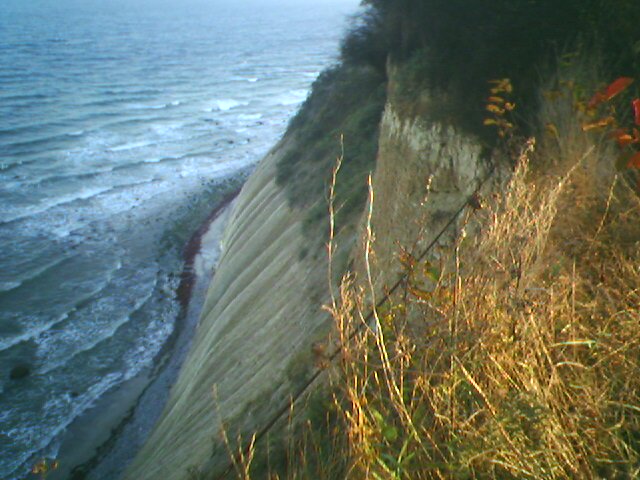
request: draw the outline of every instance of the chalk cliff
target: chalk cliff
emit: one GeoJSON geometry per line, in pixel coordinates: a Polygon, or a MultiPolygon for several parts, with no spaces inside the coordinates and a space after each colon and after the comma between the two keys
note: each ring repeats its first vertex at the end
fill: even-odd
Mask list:
{"type": "Polygon", "coordinates": [[[214,280],[211,284],[193,345],[160,421],[126,476],[130,478],[186,478],[189,469],[223,465],[228,458],[219,436],[220,421],[224,420],[233,431],[238,428],[248,434],[257,429],[272,410],[287,401],[296,367],[291,364],[293,358],[311,357],[311,342],[326,330],[327,320],[320,307],[305,294],[305,287],[322,277],[322,266],[300,258],[299,253],[305,240],[301,228],[302,215],[289,207],[285,194],[275,181],[275,171],[278,158],[290,147],[285,140],[263,160],[245,185],[234,207],[223,238],[223,252],[214,280]]]}
{"type": "MultiPolygon", "coordinates": [[[[189,471],[218,472],[228,464],[228,454],[218,433],[222,421],[234,439],[236,432],[242,432],[247,439],[268,421],[272,412],[284,405],[298,384],[313,367],[312,343],[326,339],[332,320],[320,307],[328,298],[324,242],[310,241],[305,231],[305,211],[290,205],[285,189],[276,182],[278,164],[284,156],[299,149],[296,136],[290,132],[260,163],[245,185],[234,207],[223,237],[222,256],[208,293],[193,345],[160,421],[128,472],[125,478],[188,478],[189,471]]],[[[405,244],[418,236],[418,229],[427,229],[418,248],[432,239],[488,174],[488,163],[477,140],[454,129],[402,109],[396,102],[394,90],[399,87],[394,67],[389,67],[388,97],[380,125],[373,183],[376,195],[373,222],[376,233],[376,271],[383,272],[380,285],[391,283],[397,270],[398,243],[405,244]],[[430,183],[429,201],[423,205],[427,183],[430,183]],[[406,219],[428,219],[426,224],[406,219]]],[[[350,255],[358,263],[356,236],[357,228],[350,228],[353,233],[340,236],[338,241],[356,249],[350,255]]],[[[453,227],[440,241],[445,245],[456,235],[453,227]]]]}

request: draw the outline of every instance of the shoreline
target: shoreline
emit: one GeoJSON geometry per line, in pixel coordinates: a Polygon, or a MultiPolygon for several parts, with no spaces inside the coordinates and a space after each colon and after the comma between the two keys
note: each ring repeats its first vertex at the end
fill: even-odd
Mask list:
{"type": "Polygon", "coordinates": [[[213,222],[229,207],[239,194],[242,186],[224,197],[216,207],[212,211],[192,236],[183,249],[183,256],[185,263],[181,275],[181,281],[176,291],[176,295],[181,307],[180,317],[187,314],[187,310],[192,299],[191,296],[197,273],[194,269],[196,258],[201,253],[202,241],[209,231],[213,222]]]}
{"type": "Polygon", "coordinates": [[[241,187],[223,197],[190,238],[182,250],[183,266],[175,296],[180,305],[180,311],[176,319],[174,328],[149,366],[130,379],[115,387],[104,395],[90,408],[72,422],[63,436],[57,457],[61,468],[47,476],[49,480],[115,479],[120,478],[145,441],[163,411],[172,386],[186,357],[197,326],[207,289],[213,276],[219,253],[208,255],[207,249],[219,249],[219,241],[233,202],[239,193],[241,187]],[[205,268],[197,268],[197,264],[202,264],[205,268]]]}

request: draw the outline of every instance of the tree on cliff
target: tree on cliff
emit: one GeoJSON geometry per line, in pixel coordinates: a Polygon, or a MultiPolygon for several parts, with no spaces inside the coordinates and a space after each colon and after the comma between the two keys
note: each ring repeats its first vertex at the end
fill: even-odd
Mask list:
{"type": "Polygon", "coordinates": [[[635,0],[482,0],[362,0],[367,9],[354,28],[354,33],[343,42],[343,57],[379,66],[384,64],[387,58],[400,62],[419,56],[424,69],[420,72],[429,88],[447,90],[467,105],[477,109],[482,107],[486,81],[493,78],[510,77],[524,104],[535,105],[534,98],[524,96],[533,91],[542,66],[550,63],[567,49],[582,46],[591,51],[600,50],[604,67],[619,74],[640,76],[640,10],[635,0]]]}

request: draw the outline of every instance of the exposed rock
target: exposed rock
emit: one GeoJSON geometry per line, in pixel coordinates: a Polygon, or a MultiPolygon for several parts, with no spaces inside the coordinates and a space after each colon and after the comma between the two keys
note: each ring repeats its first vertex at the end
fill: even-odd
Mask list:
{"type": "Polygon", "coordinates": [[[10,380],[19,380],[23,379],[27,377],[31,374],[31,366],[24,364],[21,364],[14,366],[10,373],[10,380]]]}
{"type": "MultiPolygon", "coordinates": [[[[306,365],[324,365],[324,348],[317,340],[325,338],[333,320],[319,307],[328,297],[326,260],[322,252],[300,255],[309,248],[309,240],[303,233],[304,212],[290,208],[285,189],[276,182],[277,163],[295,144],[295,135],[288,135],[259,165],[242,190],[223,235],[220,263],[209,290],[193,345],[161,418],[147,442],[125,474],[125,479],[188,478],[188,471],[197,468],[214,477],[229,464],[228,453],[218,434],[221,420],[225,425],[229,438],[235,439],[239,431],[245,440],[269,421],[274,412],[286,405],[298,381],[305,376],[306,365]]],[[[476,189],[489,170],[478,141],[447,126],[431,122],[427,118],[408,113],[391,98],[387,104],[380,129],[379,148],[373,183],[376,197],[372,222],[375,231],[377,270],[390,273],[376,279],[377,285],[389,284],[396,270],[398,242],[405,244],[419,238],[417,249],[429,242],[476,189]],[[423,203],[428,181],[431,193],[423,203]]],[[[455,236],[455,229],[441,241],[448,242],[455,236]]],[[[354,264],[357,272],[360,255],[356,251],[354,264]]],[[[299,180],[294,174],[289,181],[299,180]]],[[[341,239],[342,244],[354,245],[341,239]]]]}
{"type": "MultiPolygon", "coordinates": [[[[378,154],[373,179],[374,201],[371,223],[374,234],[373,279],[380,292],[397,281],[403,268],[398,258],[401,247],[418,257],[438,237],[435,247],[431,249],[427,258],[437,262],[439,248],[449,246],[454,240],[464,219],[464,211],[439,238],[440,233],[488,176],[493,167],[486,157],[480,140],[453,127],[432,120],[433,102],[427,90],[413,91],[414,102],[411,109],[405,108],[406,94],[401,101],[394,92],[405,91],[410,87],[401,84],[402,67],[389,64],[389,95],[381,123],[378,154]]],[[[356,270],[362,279],[364,274],[363,255],[355,255],[356,270]]],[[[484,190],[492,188],[502,175],[499,170],[491,182],[484,184],[484,190]]]]}

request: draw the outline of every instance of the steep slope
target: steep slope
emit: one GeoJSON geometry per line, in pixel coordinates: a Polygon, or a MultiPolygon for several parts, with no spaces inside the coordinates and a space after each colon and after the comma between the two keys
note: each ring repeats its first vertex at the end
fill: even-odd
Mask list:
{"type": "MultiPolygon", "coordinates": [[[[223,238],[223,255],[208,294],[194,344],[160,421],[125,478],[185,478],[190,470],[215,474],[228,464],[228,454],[217,432],[223,420],[232,440],[239,431],[247,438],[269,420],[269,414],[286,404],[288,398],[313,364],[312,343],[327,336],[332,322],[320,308],[327,299],[326,258],[322,254],[326,204],[318,194],[300,197],[301,183],[308,180],[298,174],[295,193],[308,207],[300,210],[293,205],[291,188],[277,179],[283,164],[300,149],[296,128],[261,163],[241,191],[223,238]],[[310,226],[309,212],[317,210],[321,218],[310,226]]],[[[479,140],[452,127],[430,121],[428,114],[416,114],[414,109],[408,110],[396,90],[407,90],[398,67],[388,66],[388,97],[381,123],[373,184],[376,196],[372,222],[376,232],[376,270],[380,275],[378,287],[394,282],[398,269],[398,245],[420,236],[420,242],[406,247],[417,251],[432,241],[487,176],[490,169],[479,140]]],[[[342,248],[337,271],[341,271],[356,234],[357,207],[352,207],[351,216],[342,222],[343,234],[338,238],[342,248]]],[[[334,148],[321,163],[312,153],[301,167],[310,171],[307,176],[327,176],[320,168],[331,166],[334,148]]],[[[354,181],[352,168],[349,176],[337,179],[348,183],[341,196],[348,198],[365,185],[366,164],[354,181]]],[[[365,108],[356,109],[352,115],[345,115],[336,130],[349,127],[365,108]]],[[[429,112],[429,97],[416,92],[419,104],[417,110],[429,112]]],[[[456,223],[439,241],[444,245],[455,239],[456,223]]],[[[349,166],[349,140],[347,136],[345,164],[349,166]]],[[[355,257],[356,269],[361,268],[359,255],[355,257]]]]}
{"type": "Polygon", "coordinates": [[[344,173],[337,194],[341,207],[337,229],[340,245],[336,255],[335,271],[338,275],[345,269],[349,250],[356,237],[356,225],[365,200],[365,177],[375,159],[378,125],[384,99],[384,76],[369,67],[352,67],[343,64],[322,74],[315,84],[313,91],[281,142],[262,160],[241,191],[223,236],[220,263],[210,286],[195,339],[160,421],[127,473],[126,478],[184,478],[191,473],[202,470],[209,477],[226,468],[229,462],[228,451],[220,435],[222,424],[234,445],[240,433],[246,440],[270,420],[274,412],[287,405],[290,397],[310,376],[316,358],[311,347],[316,341],[325,339],[333,323],[321,306],[328,301],[326,243],[328,228],[326,186],[332,167],[341,151],[340,135],[346,135],[344,173]]]}
{"type": "MultiPolygon", "coordinates": [[[[388,99],[381,122],[378,154],[372,184],[374,195],[371,224],[375,237],[373,244],[378,286],[389,286],[397,279],[402,268],[398,258],[401,248],[416,257],[438,237],[437,244],[441,246],[450,245],[463,218],[460,211],[474,191],[482,185],[486,191],[491,185],[486,182],[494,171],[486,149],[479,138],[447,124],[433,120],[434,98],[426,89],[415,89],[404,80],[403,67],[389,66],[388,99]],[[407,105],[406,96],[398,92],[411,91],[412,101],[407,105]],[[440,231],[456,217],[442,236],[440,231]]],[[[490,179],[494,182],[501,176],[497,174],[490,179]]],[[[437,256],[438,249],[434,248],[431,254],[437,256]]]]}
{"type": "Polygon", "coordinates": [[[293,356],[310,354],[312,338],[321,334],[328,321],[318,305],[301,292],[300,286],[323,280],[322,260],[301,260],[299,253],[305,240],[302,230],[302,215],[289,207],[285,193],[274,181],[278,159],[290,148],[289,141],[284,141],[260,164],[243,189],[233,211],[223,239],[223,256],[208,294],[192,349],[169,400],[162,418],[145,446],[128,472],[125,478],[185,478],[189,468],[210,465],[224,465],[227,455],[217,435],[221,419],[216,412],[223,412],[224,421],[231,419],[229,429],[250,432],[258,428],[269,412],[285,403],[291,390],[293,370],[287,368],[293,356]]]}

